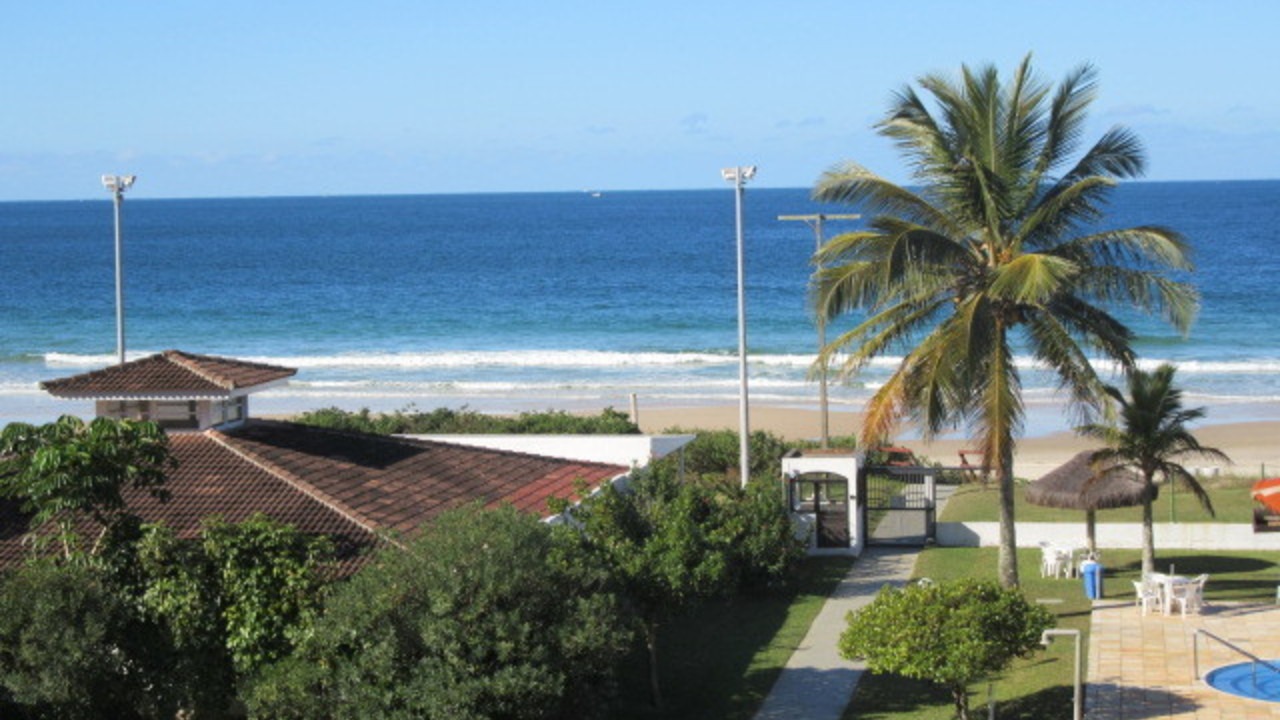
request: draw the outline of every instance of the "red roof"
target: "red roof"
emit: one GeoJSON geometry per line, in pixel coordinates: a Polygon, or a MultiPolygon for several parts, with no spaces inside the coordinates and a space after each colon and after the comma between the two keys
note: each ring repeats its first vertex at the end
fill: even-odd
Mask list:
{"type": "Polygon", "coordinates": [[[296,369],[213,356],[201,355],[174,350],[169,351],[83,374],[42,382],[39,386],[55,396],[66,398],[94,398],[117,397],[139,398],[156,397],[225,397],[236,391],[283,380],[296,374],[296,369]]]}
{"type": "MultiPolygon", "coordinates": [[[[410,535],[444,510],[473,502],[494,506],[506,503],[543,516],[550,497],[570,498],[579,479],[594,487],[628,471],[622,466],[547,458],[529,454],[326,430],[292,423],[254,420],[235,430],[171,434],[171,450],[179,464],[166,481],[167,502],[130,488],[124,494],[130,510],[148,522],[164,522],[182,537],[195,537],[203,518],[214,515],[235,523],[259,511],[310,534],[322,534],[334,539],[343,575],[362,563],[361,552],[377,544],[380,533],[387,531],[410,535]]],[[[0,503],[0,566],[11,566],[25,554],[21,542],[28,526],[9,504],[0,503]]]]}

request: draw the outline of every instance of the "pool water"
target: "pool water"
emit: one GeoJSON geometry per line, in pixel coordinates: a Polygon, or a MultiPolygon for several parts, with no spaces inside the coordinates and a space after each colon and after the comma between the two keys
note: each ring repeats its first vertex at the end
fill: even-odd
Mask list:
{"type": "MultiPolygon", "coordinates": [[[[1280,702],[1280,674],[1263,664],[1258,664],[1255,675],[1253,662],[1244,662],[1238,664],[1223,666],[1210,671],[1205,677],[1205,682],[1216,689],[1234,695],[1271,702],[1280,702]]],[[[1280,661],[1270,661],[1274,665],[1280,668],[1280,661]]]]}

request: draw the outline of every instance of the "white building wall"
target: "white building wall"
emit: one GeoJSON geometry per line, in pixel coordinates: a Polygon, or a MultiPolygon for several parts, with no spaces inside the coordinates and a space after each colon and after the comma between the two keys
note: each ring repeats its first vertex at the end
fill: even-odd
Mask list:
{"type": "MultiPolygon", "coordinates": [[[[1157,548],[1187,550],[1280,550],[1280,532],[1256,533],[1250,524],[1200,523],[1156,523],[1153,527],[1154,543],[1157,548]]],[[[999,522],[938,522],[937,527],[937,542],[940,546],[963,547],[994,547],[999,545],[999,522]]],[[[1018,547],[1036,547],[1042,542],[1065,545],[1083,544],[1085,540],[1085,525],[1082,518],[1081,523],[1052,523],[1018,522],[1016,528],[1018,547]]],[[[1141,523],[1098,523],[1095,528],[1098,548],[1141,549],[1141,523]]]]}
{"type": "MultiPolygon", "coordinates": [[[[795,457],[783,457],[782,470],[785,479],[810,473],[833,473],[846,478],[848,494],[846,506],[850,543],[848,548],[817,548],[816,517],[814,513],[793,513],[798,525],[798,532],[807,534],[809,541],[809,553],[813,555],[833,554],[844,555],[861,555],[865,544],[863,528],[861,527],[857,491],[858,458],[851,455],[814,455],[795,457]]],[[[789,487],[787,495],[789,500],[789,487]]]]}
{"type": "Polygon", "coordinates": [[[438,434],[414,434],[401,436],[413,439],[440,442],[589,462],[598,462],[633,467],[644,467],[652,460],[661,458],[680,449],[697,436],[691,435],[600,435],[474,434],[470,435],[438,434]]]}

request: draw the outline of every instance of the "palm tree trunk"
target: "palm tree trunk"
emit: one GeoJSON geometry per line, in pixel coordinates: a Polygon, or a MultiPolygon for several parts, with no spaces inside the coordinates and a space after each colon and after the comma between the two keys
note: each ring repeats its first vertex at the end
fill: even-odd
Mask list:
{"type": "Polygon", "coordinates": [[[1014,588],[1019,587],[1019,579],[1017,563],[1017,550],[1014,505],[1015,494],[1013,470],[1013,450],[1012,439],[1008,433],[1003,433],[998,462],[1000,510],[1000,542],[998,564],[1000,582],[1003,587],[1014,588]]]}
{"type": "MultiPolygon", "coordinates": [[[[1155,569],[1153,526],[1153,504],[1149,490],[1143,502],[1142,525],[1142,571],[1144,575],[1153,573],[1155,569]]],[[[1144,482],[1149,489],[1153,486],[1153,481],[1151,475],[1144,476],[1144,482]]]]}

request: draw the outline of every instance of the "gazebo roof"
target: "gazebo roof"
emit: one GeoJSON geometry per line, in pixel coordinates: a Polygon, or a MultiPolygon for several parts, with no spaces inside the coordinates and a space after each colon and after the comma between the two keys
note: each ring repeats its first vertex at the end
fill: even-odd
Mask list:
{"type": "Polygon", "coordinates": [[[1142,504],[1145,494],[1143,483],[1129,470],[1108,466],[1096,467],[1092,461],[1093,451],[1087,450],[1079,453],[1062,465],[1027,486],[1025,498],[1028,502],[1035,505],[1076,510],[1095,510],[1133,506],[1142,504]]]}
{"type": "Polygon", "coordinates": [[[42,382],[40,387],[56,397],[72,399],[136,399],[228,397],[280,382],[296,374],[296,369],[214,356],[202,355],[174,350],[168,350],[162,353],[78,375],[42,382]]]}

